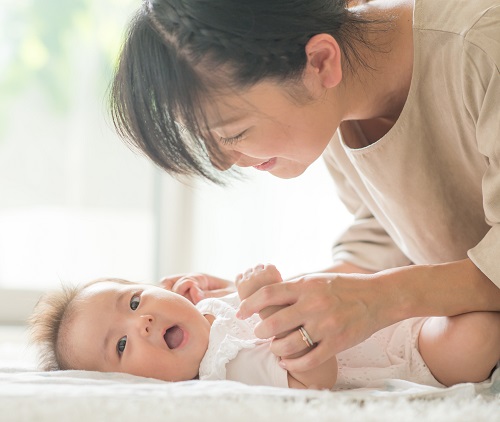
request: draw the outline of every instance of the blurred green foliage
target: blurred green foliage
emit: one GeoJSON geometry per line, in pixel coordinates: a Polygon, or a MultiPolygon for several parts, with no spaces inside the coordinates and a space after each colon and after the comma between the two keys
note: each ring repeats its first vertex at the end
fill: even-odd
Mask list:
{"type": "Polygon", "coordinates": [[[102,97],[111,77],[114,60],[118,52],[124,28],[123,13],[112,13],[120,8],[127,10],[132,5],[132,0],[18,0],[11,2],[3,2],[0,14],[0,26],[3,34],[0,39],[0,134],[5,127],[7,110],[14,99],[28,89],[41,89],[55,113],[65,113],[70,106],[75,85],[79,82],[75,68],[78,64],[78,54],[83,50],[90,48],[97,60],[92,64],[98,80],[95,89],[102,97]]]}

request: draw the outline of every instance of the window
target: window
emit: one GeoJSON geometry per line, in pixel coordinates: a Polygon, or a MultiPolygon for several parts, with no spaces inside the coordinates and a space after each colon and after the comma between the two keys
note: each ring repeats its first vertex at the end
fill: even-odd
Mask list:
{"type": "Polygon", "coordinates": [[[129,150],[118,140],[106,118],[106,89],[109,82],[115,55],[118,51],[125,23],[137,2],[126,0],[77,0],[62,2],[57,0],[25,1],[3,4],[0,22],[4,35],[0,41],[0,200],[0,287],[20,298],[19,291],[42,290],[58,287],[62,281],[74,283],[108,274],[146,281],[156,277],[154,251],[155,223],[155,181],[159,176],[151,164],[129,150]]]}
{"type": "Polygon", "coordinates": [[[107,117],[105,96],[126,24],[138,2],[134,0],[23,0],[3,4],[0,21],[4,36],[0,40],[0,229],[0,289],[7,306],[0,308],[0,321],[19,321],[29,313],[40,291],[59,287],[61,282],[76,283],[103,276],[111,276],[146,282],[157,281],[162,275],[188,271],[201,271],[232,279],[239,272],[260,262],[275,263],[285,277],[328,266],[330,242],[346,223],[346,211],[337,203],[333,186],[320,161],[299,179],[285,181],[263,174],[252,175],[247,182],[235,181],[232,188],[223,189],[201,183],[188,187],[173,181],[142,157],[129,151],[115,134],[107,117]]]}

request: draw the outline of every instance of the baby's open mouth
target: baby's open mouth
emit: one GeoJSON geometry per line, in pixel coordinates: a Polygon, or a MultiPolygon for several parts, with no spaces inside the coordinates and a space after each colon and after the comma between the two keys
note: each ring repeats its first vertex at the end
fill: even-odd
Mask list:
{"type": "Polygon", "coordinates": [[[167,345],[170,349],[175,349],[180,346],[184,338],[184,333],[182,329],[177,325],[175,325],[166,330],[166,331],[163,337],[167,345]]]}

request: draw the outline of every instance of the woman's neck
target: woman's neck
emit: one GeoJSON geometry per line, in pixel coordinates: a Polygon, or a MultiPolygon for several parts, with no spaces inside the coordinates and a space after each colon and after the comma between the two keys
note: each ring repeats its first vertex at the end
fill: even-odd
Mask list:
{"type": "Polygon", "coordinates": [[[345,97],[341,100],[346,105],[343,120],[357,120],[382,119],[395,122],[402,110],[407,98],[411,82],[413,62],[413,40],[412,29],[413,1],[403,0],[378,0],[354,8],[362,15],[369,19],[387,21],[387,29],[382,31],[367,32],[367,42],[379,47],[375,50],[363,45],[359,45],[360,53],[366,60],[368,66],[358,65],[353,72],[344,75],[343,87],[339,94],[345,97]]]}

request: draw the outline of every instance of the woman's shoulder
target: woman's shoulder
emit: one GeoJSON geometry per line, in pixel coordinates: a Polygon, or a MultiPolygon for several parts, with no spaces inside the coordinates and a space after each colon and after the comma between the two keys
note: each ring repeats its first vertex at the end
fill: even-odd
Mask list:
{"type": "Polygon", "coordinates": [[[421,30],[436,31],[454,33],[463,37],[466,37],[469,31],[476,26],[482,17],[489,14],[496,9],[498,13],[500,5],[498,0],[442,0],[438,1],[432,0],[415,0],[413,20],[413,25],[415,29],[421,30]]]}

